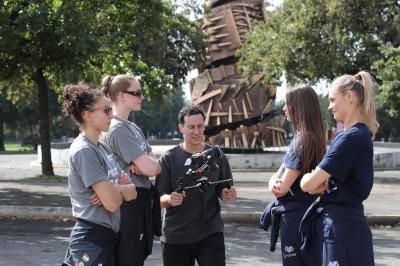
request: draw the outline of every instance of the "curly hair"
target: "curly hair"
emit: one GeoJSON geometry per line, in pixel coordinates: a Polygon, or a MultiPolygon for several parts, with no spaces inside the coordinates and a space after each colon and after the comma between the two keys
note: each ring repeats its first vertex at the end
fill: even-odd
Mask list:
{"type": "Polygon", "coordinates": [[[63,110],[65,115],[69,117],[73,117],[79,124],[83,124],[83,119],[82,115],[83,111],[90,110],[100,97],[104,96],[101,91],[90,88],[87,84],[80,82],[82,83],[76,84],[69,84],[64,87],[63,92],[63,110]]]}

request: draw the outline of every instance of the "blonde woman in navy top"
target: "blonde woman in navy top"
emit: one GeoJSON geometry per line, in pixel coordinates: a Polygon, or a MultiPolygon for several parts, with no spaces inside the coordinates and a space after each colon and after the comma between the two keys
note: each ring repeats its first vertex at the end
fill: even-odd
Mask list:
{"type": "Polygon", "coordinates": [[[310,217],[317,217],[317,221],[314,225],[318,232],[317,236],[322,237],[323,245],[321,249],[323,257],[323,265],[361,265],[365,266],[374,265],[374,258],[371,232],[364,214],[363,202],[369,195],[373,185],[373,145],[372,140],[377,130],[378,126],[376,118],[373,85],[373,79],[369,73],[362,71],[354,76],[350,75],[344,75],[335,79],[329,89],[329,97],[330,103],[329,108],[337,121],[342,121],[344,125],[344,131],[337,134],[324,158],[313,171],[304,175],[301,181],[301,187],[304,191],[314,194],[322,194],[319,201],[307,214],[304,218],[305,223],[304,232],[312,232],[307,228],[307,223],[312,226],[310,217]]]}

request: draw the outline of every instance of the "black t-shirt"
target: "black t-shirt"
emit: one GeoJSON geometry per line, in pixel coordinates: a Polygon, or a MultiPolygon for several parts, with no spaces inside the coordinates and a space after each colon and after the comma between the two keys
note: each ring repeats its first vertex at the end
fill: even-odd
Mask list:
{"type": "MultiPolygon", "coordinates": [[[[223,232],[223,223],[220,214],[220,208],[218,190],[215,185],[208,185],[203,193],[197,188],[186,191],[186,196],[182,205],[179,206],[166,208],[163,218],[162,233],[161,241],[168,243],[181,244],[195,243],[214,233],[223,232]]],[[[216,162],[220,167],[210,172],[204,172],[199,176],[187,176],[186,173],[191,166],[189,165],[191,154],[184,151],[179,145],[167,151],[160,159],[161,169],[160,173],[156,178],[156,186],[161,195],[170,194],[178,188],[179,177],[183,177],[184,186],[192,186],[196,184],[193,180],[193,178],[197,179],[203,176],[207,177],[209,181],[214,181],[232,178],[232,174],[227,160],[224,154],[216,162]]],[[[206,144],[205,149],[213,147],[206,144]]]]}
{"type": "Polygon", "coordinates": [[[337,189],[330,193],[324,193],[323,202],[330,203],[351,204],[360,205],[369,195],[373,185],[373,151],[372,136],[370,131],[365,124],[359,123],[352,127],[338,134],[335,138],[326,154],[318,167],[330,174],[337,185],[337,189]]]}

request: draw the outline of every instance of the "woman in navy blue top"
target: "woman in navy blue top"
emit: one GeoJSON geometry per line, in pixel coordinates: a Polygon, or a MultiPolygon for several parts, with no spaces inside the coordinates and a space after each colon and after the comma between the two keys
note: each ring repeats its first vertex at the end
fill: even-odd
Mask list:
{"type": "MultiPolygon", "coordinates": [[[[323,193],[320,199],[317,218],[317,230],[323,241],[322,253],[323,257],[323,265],[361,265],[365,266],[374,265],[374,258],[371,233],[365,216],[362,202],[368,197],[373,185],[373,146],[372,139],[378,128],[378,124],[376,120],[373,85],[373,80],[369,73],[363,71],[354,76],[346,75],[336,78],[329,89],[330,108],[336,121],[342,121],[344,125],[344,131],[337,134],[324,158],[315,170],[303,176],[300,186],[303,190],[313,194],[319,194],[323,193]]],[[[312,216],[312,211],[306,215],[312,216]]],[[[305,216],[304,220],[309,220],[305,216]]]]}
{"type": "Polygon", "coordinates": [[[280,168],[271,178],[269,182],[269,190],[278,198],[269,204],[264,217],[274,216],[274,224],[272,224],[272,235],[277,236],[271,242],[271,246],[270,250],[273,251],[279,232],[281,236],[281,243],[282,259],[283,265],[321,265],[321,260],[316,256],[308,256],[304,253],[300,251],[301,241],[301,237],[299,231],[300,222],[307,208],[317,197],[302,191],[300,187],[300,178],[302,174],[310,171],[319,163],[326,151],[326,146],[323,135],[323,128],[322,117],[318,97],[312,87],[308,86],[293,89],[288,91],[286,95],[286,102],[283,109],[287,118],[293,125],[294,132],[294,137],[290,144],[289,148],[283,159],[283,162],[280,168]]]}

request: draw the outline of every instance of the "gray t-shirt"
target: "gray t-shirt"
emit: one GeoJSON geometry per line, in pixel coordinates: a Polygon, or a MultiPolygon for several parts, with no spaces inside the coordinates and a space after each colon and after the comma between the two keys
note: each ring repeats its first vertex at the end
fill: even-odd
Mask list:
{"type": "MultiPolygon", "coordinates": [[[[221,217],[218,190],[215,185],[209,185],[202,193],[198,188],[187,191],[183,204],[179,206],[166,208],[163,216],[162,233],[161,241],[168,243],[183,244],[195,243],[209,236],[214,233],[223,232],[224,226],[221,217]]],[[[179,145],[165,152],[160,160],[161,168],[161,172],[156,178],[156,186],[159,191],[161,196],[165,194],[169,194],[178,188],[178,177],[184,177],[184,186],[191,186],[196,184],[191,176],[187,176],[186,173],[191,166],[187,164],[192,154],[186,152],[179,145]]],[[[220,168],[213,171],[206,172],[200,176],[195,176],[196,179],[206,175],[209,181],[214,181],[227,179],[231,179],[232,175],[229,164],[224,154],[221,159],[216,161],[220,168]]],[[[206,145],[206,149],[210,148],[210,145],[206,145]]]]}
{"type": "Polygon", "coordinates": [[[80,134],[73,142],[69,150],[69,168],[68,175],[69,191],[71,200],[73,216],[88,221],[110,228],[115,232],[119,232],[120,222],[120,214],[119,210],[114,213],[109,212],[102,206],[94,206],[90,204],[89,199],[94,193],[92,185],[101,181],[109,181],[115,184],[118,183],[119,168],[114,159],[111,151],[106,145],[100,142],[96,145],[80,134]]]}
{"type": "Polygon", "coordinates": [[[130,177],[135,186],[140,187],[144,187],[150,189],[151,185],[151,182],[147,176],[132,174],[129,170],[129,163],[144,154],[151,152],[151,148],[146,139],[141,129],[134,123],[120,119],[116,117],[113,117],[109,131],[105,135],[105,143],[110,146],[119,165],[130,177]]]}

